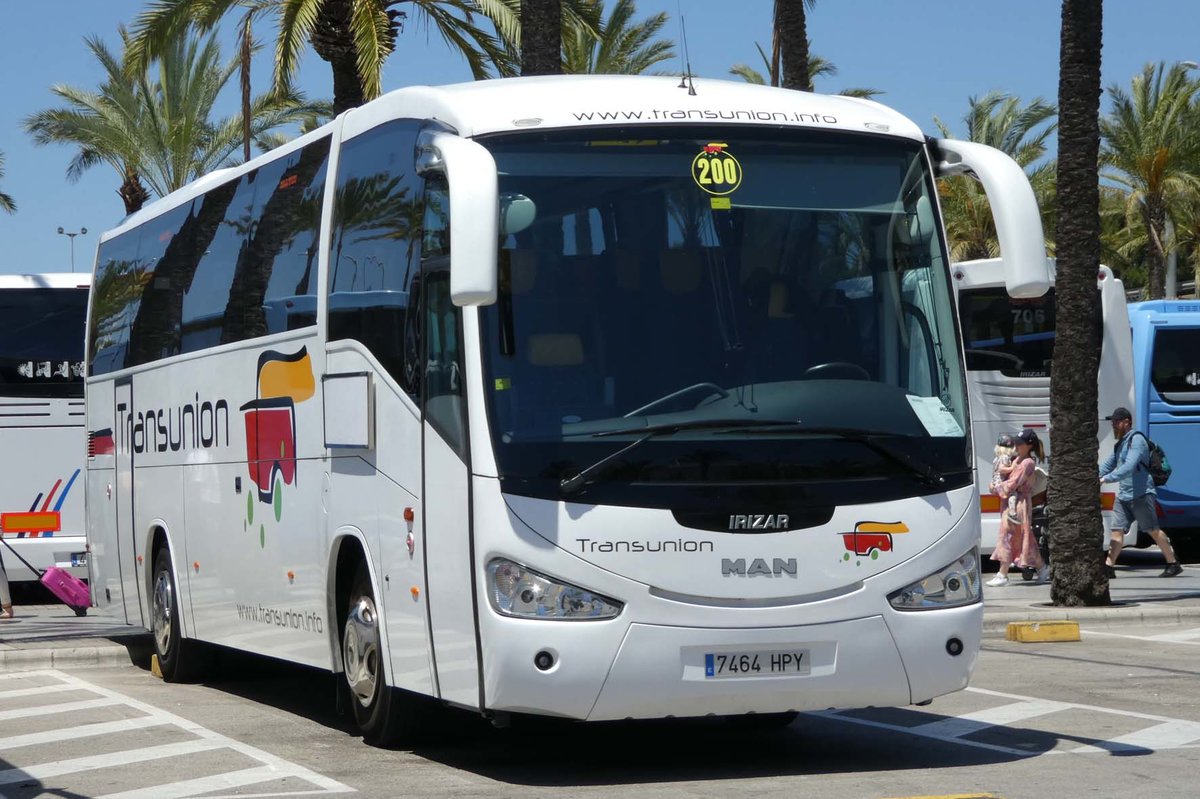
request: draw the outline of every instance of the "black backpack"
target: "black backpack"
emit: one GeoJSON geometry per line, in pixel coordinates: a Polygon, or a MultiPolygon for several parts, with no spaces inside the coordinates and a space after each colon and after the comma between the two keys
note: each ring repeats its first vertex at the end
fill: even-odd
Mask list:
{"type": "Polygon", "coordinates": [[[1155,486],[1161,486],[1167,483],[1172,473],[1172,468],[1163,449],[1152,441],[1142,431],[1135,431],[1134,435],[1142,435],[1148,444],[1149,452],[1149,461],[1147,470],[1155,486]]]}

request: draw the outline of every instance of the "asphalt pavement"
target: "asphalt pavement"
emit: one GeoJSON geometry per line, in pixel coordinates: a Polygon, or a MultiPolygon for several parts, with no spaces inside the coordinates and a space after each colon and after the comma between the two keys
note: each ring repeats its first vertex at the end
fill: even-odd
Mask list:
{"type": "MultiPolygon", "coordinates": [[[[1116,578],[1110,581],[1110,594],[1113,604],[1107,607],[1063,608],[1050,605],[1050,584],[1023,580],[1019,572],[1011,571],[1009,584],[1001,587],[984,586],[984,636],[1003,638],[1009,621],[1073,620],[1089,627],[1160,624],[1193,620],[1200,625],[1200,564],[1186,566],[1182,574],[1171,578],[1159,577],[1164,563],[1158,550],[1128,550],[1123,551],[1116,578]]],[[[0,620],[0,672],[58,667],[101,666],[148,662],[150,639],[144,632],[96,614],[94,609],[81,618],[63,604],[17,604],[15,619],[0,620]]],[[[983,574],[985,581],[993,575],[983,574]]]]}

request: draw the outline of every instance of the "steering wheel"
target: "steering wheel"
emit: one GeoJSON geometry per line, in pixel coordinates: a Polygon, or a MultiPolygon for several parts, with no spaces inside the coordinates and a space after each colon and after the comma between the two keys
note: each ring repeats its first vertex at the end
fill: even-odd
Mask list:
{"type": "Polygon", "coordinates": [[[839,362],[835,361],[819,364],[806,369],[803,376],[807,379],[833,379],[872,380],[871,375],[862,367],[856,364],[848,362],[839,362]]]}

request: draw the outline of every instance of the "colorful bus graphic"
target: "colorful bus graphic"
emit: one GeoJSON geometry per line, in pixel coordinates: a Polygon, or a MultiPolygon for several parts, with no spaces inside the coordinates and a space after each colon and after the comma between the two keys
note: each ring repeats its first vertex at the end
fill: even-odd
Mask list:
{"type": "Polygon", "coordinates": [[[868,556],[875,560],[881,552],[891,552],[893,548],[893,535],[909,532],[909,528],[902,522],[886,523],[869,521],[856,523],[853,533],[840,533],[847,551],[843,556],[843,560],[849,560],[851,555],[868,556]]]}
{"type": "Polygon", "coordinates": [[[0,513],[0,534],[6,534],[21,538],[51,537],[62,530],[61,509],[69,493],[81,470],[77,469],[70,475],[52,510],[50,506],[63,482],[61,478],[56,480],[48,495],[38,493],[27,511],[7,512],[0,513]],[[38,502],[42,503],[39,510],[38,502]]]}
{"type": "Polygon", "coordinates": [[[315,388],[311,362],[305,346],[295,353],[287,354],[267,350],[258,357],[257,398],[239,407],[244,414],[247,448],[247,463],[250,476],[256,487],[259,501],[275,506],[276,521],[281,517],[281,503],[279,493],[283,485],[293,485],[296,481],[297,439],[295,417],[295,405],[313,396],[315,388]]]}

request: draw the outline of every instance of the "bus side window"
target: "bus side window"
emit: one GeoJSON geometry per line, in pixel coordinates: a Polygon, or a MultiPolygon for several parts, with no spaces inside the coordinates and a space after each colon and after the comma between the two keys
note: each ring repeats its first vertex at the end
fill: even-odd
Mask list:
{"type": "Polygon", "coordinates": [[[415,172],[415,147],[420,121],[398,120],[378,126],[343,143],[336,178],[329,276],[328,340],[354,339],[366,346],[397,383],[415,402],[419,402],[419,383],[406,379],[405,338],[413,282],[419,267],[424,182],[415,172]]]}
{"type": "Polygon", "coordinates": [[[461,454],[465,454],[465,423],[461,339],[461,310],[452,304],[450,290],[449,225],[449,199],[444,180],[434,177],[427,184],[423,221],[422,307],[424,350],[425,414],[431,425],[461,454]]]}

